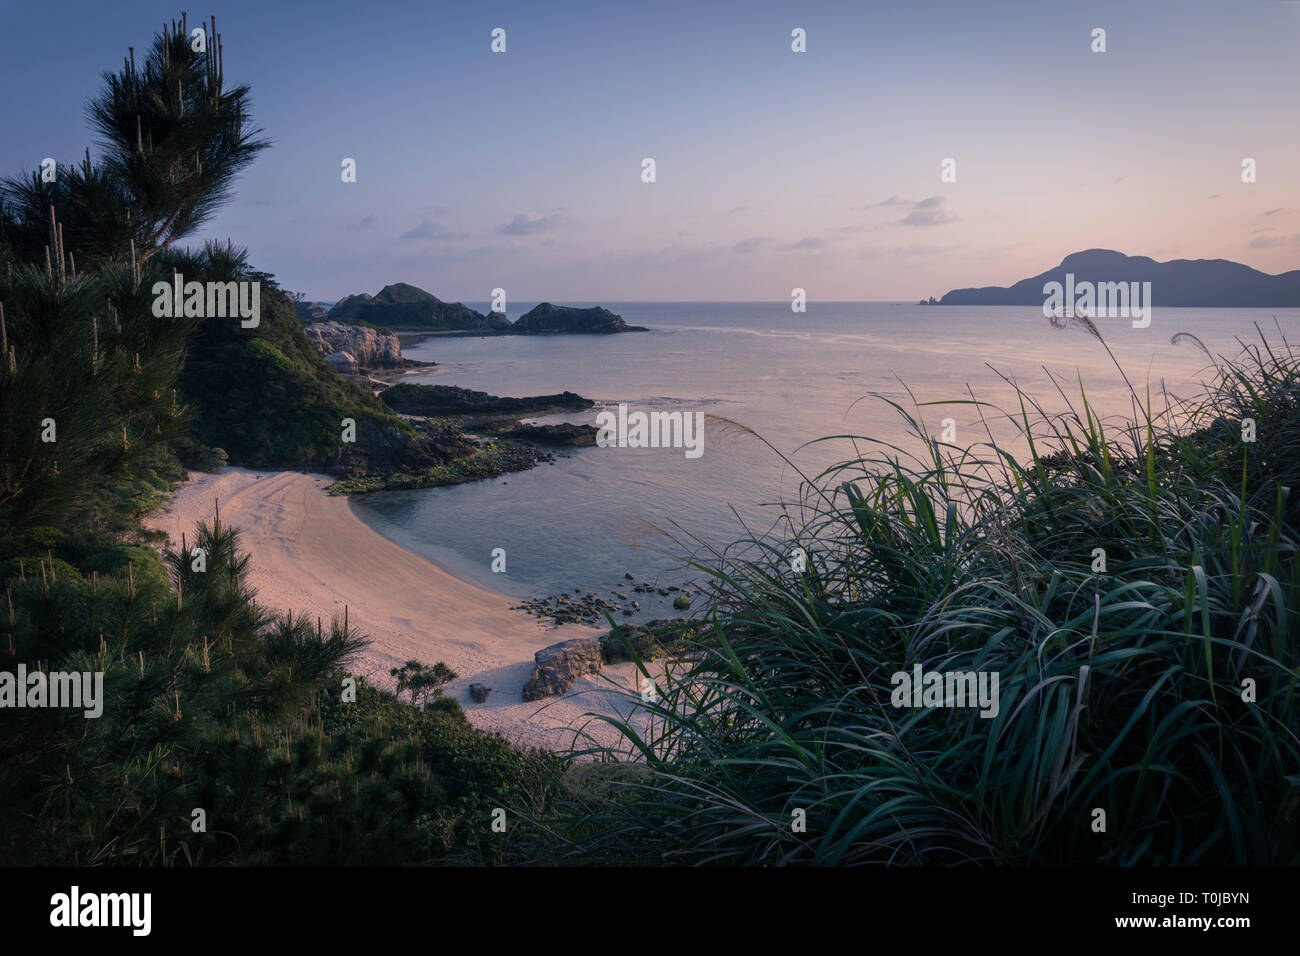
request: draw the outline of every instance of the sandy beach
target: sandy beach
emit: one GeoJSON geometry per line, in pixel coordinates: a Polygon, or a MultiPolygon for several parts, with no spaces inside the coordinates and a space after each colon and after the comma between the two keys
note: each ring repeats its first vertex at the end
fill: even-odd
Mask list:
{"type": "Polygon", "coordinates": [[[372,642],[350,668],[375,685],[391,690],[395,683],[388,670],[413,658],[429,665],[442,660],[460,676],[444,688],[444,695],[458,699],[474,726],[498,733],[519,744],[557,749],[570,746],[581,727],[609,744],[618,738],[609,725],[583,717],[587,713],[613,714],[630,706],[615,695],[611,680],[626,688],[634,683],[634,667],[630,663],[608,666],[599,674],[580,679],[565,696],[524,703],[520,692],[534,670],[533,652],[565,639],[596,636],[603,631],[574,624],[551,628],[511,606],[515,601],[462,580],[376,533],[355,516],[344,497],[325,494],[328,477],[292,472],[264,472],[229,467],[218,474],[194,473],[147,523],[178,543],[183,532],[191,537],[197,521],[211,519],[218,501],[222,521],[241,530],[241,547],[250,555],[251,581],[263,606],[329,620],[347,611],[350,624],[372,642]],[[472,703],[467,689],[470,683],[482,683],[493,689],[485,703],[472,703]]]}

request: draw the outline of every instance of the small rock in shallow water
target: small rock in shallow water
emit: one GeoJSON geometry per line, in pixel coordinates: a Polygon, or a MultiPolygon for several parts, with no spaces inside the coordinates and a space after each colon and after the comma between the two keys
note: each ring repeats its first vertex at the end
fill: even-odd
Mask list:
{"type": "Polygon", "coordinates": [[[691,604],[691,598],[685,595],[679,595],[674,599],[673,604],[674,609],[680,610],[684,610],[689,608],[691,604]]]}

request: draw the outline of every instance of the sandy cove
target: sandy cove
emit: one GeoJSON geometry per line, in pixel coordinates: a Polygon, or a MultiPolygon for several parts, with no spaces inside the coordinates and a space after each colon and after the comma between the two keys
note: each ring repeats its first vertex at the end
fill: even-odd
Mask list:
{"type": "Polygon", "coordinates": [[[413,658],[428,664],[443,661],[459,675],[443,692],[459,700],[472,724],[521,744],[559,749],[572,745],[575,731],[583,727],[607,744],[618,738],[607,724],[582,717],[588,713],[613,714],[630,706],[614,694],[610,679],[630,688],[636,675],[630,663],[609,666],[578,681],[564,696],[524,704],[520,692],[534,671],[533,652],[565,639],[597,636],[602,631],[573,623],[551,628],[511,606],[517,602],[460,579],[375,532],[354,515],[345,497],[326,494],[329,477],[292,472],[261,472],[228,467],[217,474],[194,473],[176,490],[167,506],[146,522],[179,543],[182,532],[192,539],[196,523],[211,520],[218,501],[222,523],[239,528],[241,548],[250,555],[250,580],[263,606],[328,621],[348,610],[349,624],[372,642],[350,666],[372,684],[392,690],[396,683],[387,671],[413,658]],[[493,689],[485,704],[470,701],[468,684],[481,682],[493,689]]]}

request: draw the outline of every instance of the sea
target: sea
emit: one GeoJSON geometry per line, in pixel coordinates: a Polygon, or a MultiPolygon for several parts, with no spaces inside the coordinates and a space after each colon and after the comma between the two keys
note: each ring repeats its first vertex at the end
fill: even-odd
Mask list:
{"type": "MultiPolygon", "coordinates": [[[[403,347],[406,357],[438,363],[406,379],[520,397],[574,391],[599,403],[589,411],[536,420],[593,423],[603,410],[701,412],[704,428],[702,449],[611,447],[568,448],[532,470],[452,487],[374,493],[350,498],[352,510],[374,530],[464,579],[517,599],[578,591],[608,598],[635,582],[692,589],[706,576],[700,569],[737,542],[785,532],[803,521],[800,501],[809,484],[853,476],[825,469],[857,459],[925,454],[922,433],[963,447],[995,440],[1021,455],[1016,385],[1050,415],[1081,407],[1081,386],[1097,415],[1132,418],[1135,396],[1157,408],[1198,394],[1211,371],[1208,355],[1232,357],[1248,344],[1300,342],[1300,309],[1153,309],[1148,328],[1135,328],[1127,318],[1096,318],[1101,341],[1079,326],[1055,327],[1037,307],[974,307],[813,301],[799,314],[788,303],[662,302],[599,303],[648,332],[607,335],[431,337],[403,347]],[[504,557],[505,571],[493,570],[494,558],[504,557]]],[[[671,600],[655,593],[639,596],[646,618],[672,615],[671,600]]],[[[534,304],[518,303],[510,311],[515,318],[534,304]]],[[[466,303],[486,312],[488,303],[466,303]]]]}

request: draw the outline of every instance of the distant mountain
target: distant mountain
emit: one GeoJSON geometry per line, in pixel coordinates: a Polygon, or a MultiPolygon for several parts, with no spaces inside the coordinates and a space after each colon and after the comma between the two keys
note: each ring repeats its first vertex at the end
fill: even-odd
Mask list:
{"type": "Polygon", "coordinates": [[[518,319],[509,330],[513,334],[605,334],[632,331],[646,331],[641,327],[628,326],[621,317],[601,307],[579,308],[553,305],[549,303],[541,303],[518,319]]]}
{"type": "Polygon", "coordinates": [[[327,312],[329,320],[358,321],[394,330],[415,331],[505,330],[510,328],[510,320],[496,313],[482,314],[459,303],[445,303],[426,291],[403,282],[385,286],[376,296],[361,294],[347,296],[327,312]]]}
{"type": "Polygon", "coordinates": [[[1151,282],[1151,303],[1157,307],[1258,307],[1289,308],[1300,307],[1300,269],[1272,276],[1241,264],[1222,259],[1176,260],[1160,262],[1144,256],[1132,257],[1113,250],[1091,249],[1066,256],[1059,266],[1008,287],[967,288],[950,291],[939,300],[938,305],[1044,305],[1044,284],[1051,282],[1065,283],[1066,273],[1071,274],[1076,285],[1081,282],[1151,282]]]}

